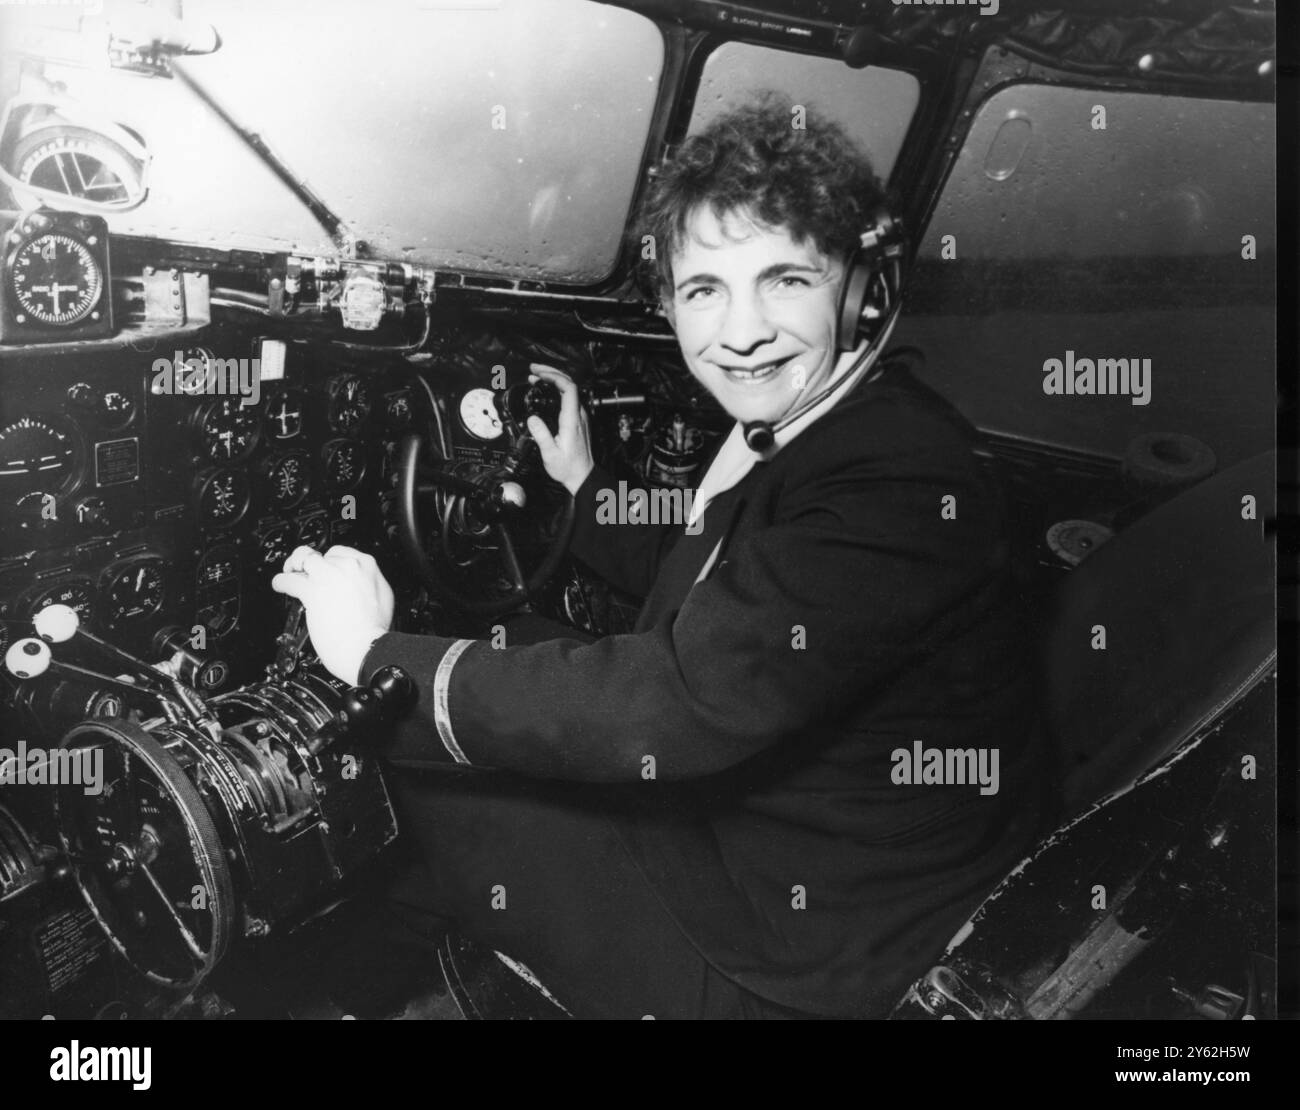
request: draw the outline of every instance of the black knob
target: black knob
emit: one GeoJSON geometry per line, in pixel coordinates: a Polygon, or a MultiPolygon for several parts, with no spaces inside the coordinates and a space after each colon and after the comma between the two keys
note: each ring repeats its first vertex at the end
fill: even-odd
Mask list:
{"type": "Polygon", "coordinates": [[[343,711],[350,725],[354,725],[368,721],[378,715],[380,703],[378,699],[372,691],[366,688],[353,688],[343,698],[343,711]]]}
{"type": "Polygon", "coordinates": [[[414,704],[416,691],[414,683],[403,669],[393,664],[382,668],[374,675],[369,685],[370,690],[380,704],[382,714],[386,717],[404,715],[414,704]]]}

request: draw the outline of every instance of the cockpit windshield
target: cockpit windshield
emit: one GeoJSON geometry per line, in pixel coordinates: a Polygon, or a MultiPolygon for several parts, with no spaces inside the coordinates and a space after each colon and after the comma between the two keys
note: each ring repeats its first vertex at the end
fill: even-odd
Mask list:
{"type": "MultiPolygon", "coordinates": [[[[376,0],[363,6],[341,0],[321,0],[306,19],[301,5],[281,0],[188,0],[185,20],[216,28],[221,44],[211,53],[175,59],[172,80],[109,67],[86,41],[112,26],[113,9],[68,8],[51,21],[45,9],[26,9],[9,46],[25,58],[23,91],[62,89],[142,140],[151,157],[147,198],[138,208],[113,215],[112,231],[231,248],[333,255],[339,248],[317,218],[221,116],[242,125],[342,221],[370,257],[571,285],[598,284],[613,273],[648,146],[665,57],[662,31],[644,15],[588,0],[376,0]],[[59,57],[80,53],[98,65],[62,65],[59,57]]],[[[757,88],[810,91],[868,147],[882,176],[888,177],[916,106],[919,86],[911,75],[876,67],[855,71],[827,59],[725,43],[708,57],[689,129],[704,126],[720,103],[757,88]],[[882,107],[872,114],[848,110],[864,96],[882,107]]],[[[33,173],[56,174],[59,153],[33,173]]]]}
{"type": "MultiPolygon", "coordinates": [[[[175,63],[205,89],[220,90],[220,102],[233,118],[243,122],[380,257],[573,283],[590,283],[607,276],[615,261],[644,152],[664,55],[660,30],[636,13],[580,0],[503,0],[499,3],[381,0],[363,5],[323,0],[306,19],[301,4],[261,0],[193,0],[184,8],[187,20],[212,23],[221,37],[218,51],[175,63]]],[[[95,106],[143,138],[152,155],[150,193],[142,207],[114,218],[113,231],[230,247],[332,253],[336,248],[311,214],[183,79],[146,79],[118,69],[73,74],[77,87],[95,86],[95,106]]],[[[94,17],[83,14],[81,35],[93,34],[94,17]]]]}

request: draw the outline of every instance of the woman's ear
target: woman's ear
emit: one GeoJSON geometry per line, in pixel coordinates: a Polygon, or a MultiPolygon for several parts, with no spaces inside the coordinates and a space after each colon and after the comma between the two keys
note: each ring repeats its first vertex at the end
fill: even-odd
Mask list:
{"type": "Polygon", "coordinates": [[[670,290],[661,289],[659,300],[662,313],[668,321],[673,330],[676,331],[675,316],[675,304],[670,290]]]}

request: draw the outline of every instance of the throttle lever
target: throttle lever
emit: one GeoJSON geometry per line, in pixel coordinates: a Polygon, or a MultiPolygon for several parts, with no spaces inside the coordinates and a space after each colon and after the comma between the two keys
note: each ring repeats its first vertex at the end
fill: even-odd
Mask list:
{"type": "Polygon", "coordinates": [[[287,615],[284,629],[276,639],[277,649],[276,657],[269,669],[273,677],[287,679],[297,670],[303,650],[309,638],[305,609],[301,601],[296,598],[287,598],[287,615]]]}

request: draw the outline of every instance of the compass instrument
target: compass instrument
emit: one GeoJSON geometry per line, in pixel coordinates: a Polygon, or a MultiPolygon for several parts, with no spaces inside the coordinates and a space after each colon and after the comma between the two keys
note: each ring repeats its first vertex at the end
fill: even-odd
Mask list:
{"type": "Polygon", "coordinates": [[[43,209],[23,215],[9,225],[0,277],[0,342],[10,343],[89,338],[112,334],[112,320],[107,226],[102,218],[43,209]]]}

